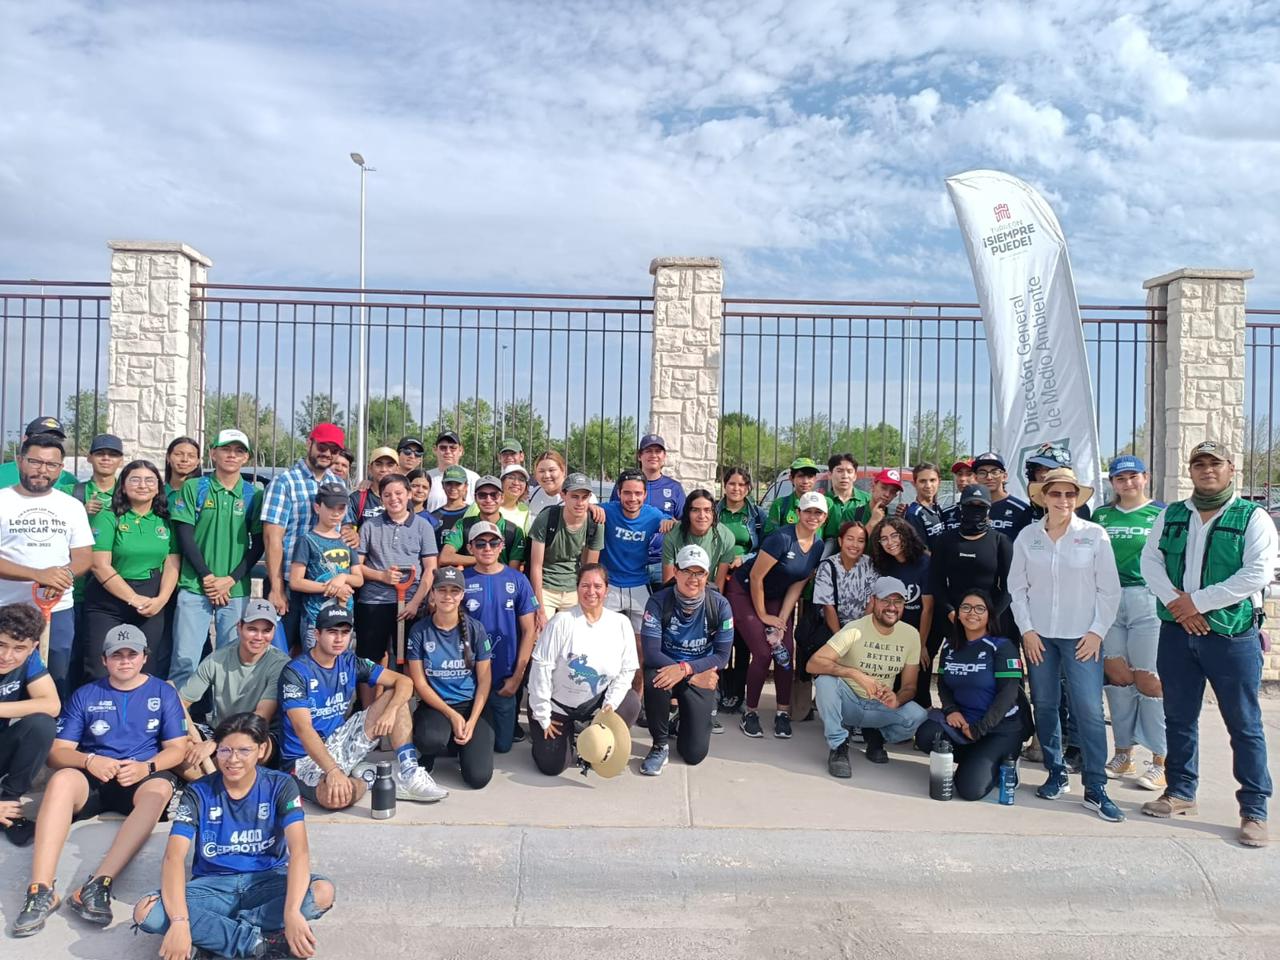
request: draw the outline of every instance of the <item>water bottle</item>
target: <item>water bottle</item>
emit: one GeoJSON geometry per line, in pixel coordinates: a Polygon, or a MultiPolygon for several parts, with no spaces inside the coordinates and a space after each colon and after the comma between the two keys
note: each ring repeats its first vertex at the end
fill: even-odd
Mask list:
{"type": "Polygon", "coordinates": [[[941,801],[952,800],[954,788],[954,757],[951,742],[943,735],[939,735],[935,741],[929,755],[930,784],[929,791],[931,799],[941,801]]]}
{"type": "Polygon", "coordinates": [[[999,804],[1004,805],[1015,805],[1015,791],[1018,784],[1018,777],[1015,758],[1009,756],[1002,762],[999,772],[999,804]]]}
{"type": "Polygon", "coordinates": [[[379,820],[392,818],[396,809],[396,793],[395,786],[392,776],[392,764],[387,761],[381,761],[377,763],[376,774],[371,793],[371,801],[372,817],[379,820]]]}
{"type": "Polygon", "coordinates": [[[778,667],[785,669],[790,665],[791,659],[790,654],[783,642],[783,630],[773,626],[767,626],[765,630],[765,638],[771,649],[771,654],[778,667]]]}

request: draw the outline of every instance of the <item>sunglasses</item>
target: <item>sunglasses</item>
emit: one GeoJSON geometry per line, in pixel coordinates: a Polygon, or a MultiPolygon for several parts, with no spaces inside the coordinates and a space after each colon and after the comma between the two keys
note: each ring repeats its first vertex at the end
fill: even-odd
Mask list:
{"type": "Polygon", "coordinates": [[[483,549],[496,549],[504,545],[502,540],[487,538],[478,538],[472,541],[472,546],[483,549]]]}

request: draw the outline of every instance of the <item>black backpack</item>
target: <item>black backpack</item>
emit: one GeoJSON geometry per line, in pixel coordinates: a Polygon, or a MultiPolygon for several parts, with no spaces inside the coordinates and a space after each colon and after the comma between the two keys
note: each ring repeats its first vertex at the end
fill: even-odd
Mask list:
{"type": "MultiPolygon", "coordinates": [[[[563,517],[563,504],[553,504],[544,509],[548,514],[548,518],[545,536],[545,545],[549,547],[553,543],[554,539],[560,528],[563,517]]],[[[594,537],[599,526],[588,511],[587,520],[586,535],[584,543],[589,544],[594,537]]]]}
{"type": "MultiPolygon", "coordinates": [[[[513,555],[516,531],[516,525],[502,517],[501,531],[504,538],[504,555],[508,561],[518,561],[522,559],[513,555]]],[[[463,545],[460,552],[467,555],[471,555],[469,549],[469,534],[475,523],[482,519],[479,515],[462,518],[462,539],[463,545]]]]}
{"type": "MultiPolygon", "coordinates": [[[[718,614],[719,605],[715,601],[723,595],[709,585],[705,590],[704,603],[704,612],[707,640],[713,642],[720,629],[718,614]]],[[[667,632],[675,613],[676,600],[673,580],[666,583],[660,588],[661,606],[661,625],[663,633],[667,632]]]]}
{"type": "MultiPolygon", "coordinates": [[[[809,601],[806,608],[795,629],[794,638],[796,653],[796,668],[799,679],[804,680],[812,679],[804,667],[812,655],[829,641],[833,634],[825,618],[822,605],[809,601]]],[[[832,569],[833,605],[838,612],[840,600],[839,596],[838,571],[832,569]]],[[[838,555],[826,559],[821,562],[834,564],[839,562],[838,555]]]]}

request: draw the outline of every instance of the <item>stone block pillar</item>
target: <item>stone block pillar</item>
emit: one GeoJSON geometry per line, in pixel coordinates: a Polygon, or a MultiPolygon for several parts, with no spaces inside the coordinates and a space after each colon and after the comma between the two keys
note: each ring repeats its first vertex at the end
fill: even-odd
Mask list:
{"type": "Polygon", "coordinates": [[[1154,395],[1151,421],[1153,462],[1149,464],[1153,497],[1169,502],[1190,496],[1191,486],[1186,467],[1186,456],[1194,445],[1209,437],[1228,444],[1236,454],[1238,469],[1242,469],[1245,440],[1245,281],[1255,276],[1252,270],[1201,268],[1184,268],[1144,282],[1148,305],[1166,309],[1166,342],[1155,349],[1154,361],[1148,369],[1148,396],[1154,395]]]}
{"type": "Polygon", "coordinates": [[[184,435],[201,438],[203,427],[204,370],[203,327],[191,304],[191,284],[204,282],[212,260],[181,242],[111,241],[111,302],[108,368],[108,407],[110,430],[122,439],[127,458],[146,458],[162,466],[167,444],[173,438],[184,435]]]}
{"type": "Polygon", "coordinates": [[[723,272],[719,258],[665,257],[652,260],[649,271],[653,276],[654,304],[649,432],[661,434],[668,445],[668,471],[688,491],[701,486],[715,491],[718,452],[723,272]]]}

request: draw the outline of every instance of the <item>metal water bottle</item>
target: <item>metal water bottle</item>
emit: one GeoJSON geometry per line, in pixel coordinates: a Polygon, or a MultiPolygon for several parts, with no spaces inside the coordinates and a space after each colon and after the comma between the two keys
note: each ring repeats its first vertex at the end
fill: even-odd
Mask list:
{"type": "Polygon", "coordinates": [[[396,813],[396,793],[395,786],[392,776],[392,764],[387,761],[379,761],[376,768],[376,775],[371,792],[371,810],[373,819],[389,819],[396,813]]]}
{"type": "Polygon", "coordinates": [[[999,770],[999,804],[1004,805],[1014,805],[1016,788],[1018,784],[1018,777],[1015,757],[1006,757],[999,770]]]}
{"type": "Polygon", "coordinates": [[[765,638],[771,649],[771,655],[778,666],[785,669],[789,666],[791,661],[790,654],[783,641],[784,631],[771,625],[765,628],[765,638]]]}
{"type": "Polygon", "coordinates": [[[930,773],[929,792],[932,799],[940,801],[948,801],[952,799],[954,790],[954,757],[951,742],[943,735],[939,735],[935,741],[929,755],[929,769],[930,773]]]}

